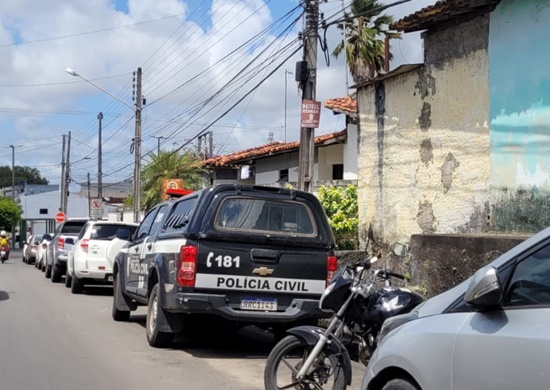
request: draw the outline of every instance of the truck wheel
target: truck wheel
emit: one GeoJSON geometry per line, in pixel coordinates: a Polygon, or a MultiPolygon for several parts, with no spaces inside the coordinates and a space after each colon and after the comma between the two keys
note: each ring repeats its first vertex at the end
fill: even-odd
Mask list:
{"type": "Polygon", "coordinates": [[[62,276],[58,266],[54,264],[51,269],[51,279],[52,283],[57,283],[61,282],[61,278],[62,276]]]}
{"type": "Polygon", "coordinates": [[[122,295],[120,284],[115,276],[113,279],[113,290],[112,313],[112,317],[114,321],[123,322],[130,320],[130,311],[120,310],[117,307],[117,301],[122,295]]]}
{"type": "Polygon", "coordinates": [[[69,275],[68,266],[66,271],[65,278],[65,285],[67,288],[71,287],[72,279],[73,278],[69,275]]]}
{"type": "Polygon", "coordinates": [[[149,297],[146,322],[146,334],[147,340],[150,346],[158,348],[168,347],[172,343],[173,337],[172,333],[158,331],[159,319],[159,313],[162,309],[159,304],[158,295],[159,286],[157,283],[153,288],[149,297]]]}
{"type": "Polygon", "coordinates": [[[81,294],[83,291],[83,285],[80,279],[77,278],[76,275],[72,277],[71,284],[71,293],[76,294],[81,294]]]}

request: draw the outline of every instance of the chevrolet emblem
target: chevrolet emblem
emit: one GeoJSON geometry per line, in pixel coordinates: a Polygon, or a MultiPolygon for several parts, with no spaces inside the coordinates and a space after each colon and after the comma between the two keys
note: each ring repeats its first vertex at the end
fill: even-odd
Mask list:
{"type": "Polygon", "coordinates": [[[271,275],[274,271],[275,270],[265,267],[259,267],[261,268],[256,268],[253,270],[253,274],[256,274],[262,276],[267,276],[271,275]]]}

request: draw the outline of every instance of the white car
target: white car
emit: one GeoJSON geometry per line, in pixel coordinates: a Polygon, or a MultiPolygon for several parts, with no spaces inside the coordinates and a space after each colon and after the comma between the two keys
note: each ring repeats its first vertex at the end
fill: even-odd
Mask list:
{"type": "Polygon", "coordinates": [[[126,229],[128,235],[132,235],[136,229],[138,225],[133,223],[106,221],[98,220],[100,221],[88,221],[81,231],[72,249],[68,254],[65,285],[71,288],[71,292],[75,294],[81,293],[85,285],[112,284],[112,269],[114,258],[120,249],[127,241],[115,239],[118,229],[126,229]]]}
{"type": "Polygon", "coordinates": [[[36,260],[34,260],[40,264],[45,264],[45,259],[47,247],[51,241],[51,235],[49,234],[44,234],[40,239],[39,245],[37,246],[36,255],[36,260]]]}

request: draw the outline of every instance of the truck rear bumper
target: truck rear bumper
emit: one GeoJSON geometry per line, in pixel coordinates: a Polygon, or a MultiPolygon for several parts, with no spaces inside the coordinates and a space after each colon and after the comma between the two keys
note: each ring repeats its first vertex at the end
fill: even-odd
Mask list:
{"type": "Polygon", "coordinates": [[[174,313],[197,314],[211,314],[221,316],[229,320],[256,323],[275,323],[293,322],[307,319],[327,317],[327,314],[319,309],[319,301],[314,299],[294,299],[286,309],[281,311],[266,311],[244,310],[227,306],[228,298],[224,295],[220,295],[189,293],[177,293],[175,296],[175,302],[170,302],[168,306],[167,311],[174,313]]]}

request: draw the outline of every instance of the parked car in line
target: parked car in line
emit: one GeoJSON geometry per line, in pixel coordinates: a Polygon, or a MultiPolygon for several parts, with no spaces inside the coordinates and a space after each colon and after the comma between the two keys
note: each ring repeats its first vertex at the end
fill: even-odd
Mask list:
{"type": "Polygon", "coordinates": [[[335,241],[325,214],[318,199],[310,193],[288,189],[241,185],[217,185],[184,196],[174,201],[165,201],[155,206],[147,213],[136,232],[117,256],[113,271],[114,278],[113,319],[117,321],[129,320],[130,312],[140,305],[147,306],[146,336],[150,346],[161,347],[171,344],[174,334],[184,331],[184,324],[200,319],[210,322],[223,319],[230,326],[258,325],[267,329],[284,329],[300,324],[317,323],[318,319],[330,315],[320,311],[319,300],[328,282],[337,270],[337,260],[334,254],[335,241]]]}
{"type": "Polygon", "coordinates": [[[53,283],[61,282],[62,277],[66,272],[66,265],[68,252],[70,251],[75,240],[84,226],[90,219],[69,219],[59,225],[52,239],[52,244],[48,246],[48,252],[46,258],[46,263],[45,267],[46,277],[51,279],[53,283]]]}
{"type": "Polygon", "coordinates": [[[513,248],[454,288],[424,302],[414,312],[386,319],[379,337],[379,345],[371,359],[361,386],[362,390],[439,390],[443,389],[464,390],[497,390],[546,389],[550,380],[548,366],[550,355],[550,227],[513,248]]]}
{"type": "Polygon", "coordinates": [[[30,235],[25,242],[23,248],[22,254],[23,262],[29,264],[33,264],[36,262],[38,246],[41,240],[42,235],[30,235]]]}
{"type": "Polygon", "coordinates": [[[71,288],[71,293],[76,294],[81,293],[85,285],[89,285],[112,284],[113,278],[112,272],[113,268],[114,255],[108,256],[110,251],[118,252],[126,242],[115,238],[119,229],[124,229],[128,236],[132,235],[135,231],[138,225],[134,223],[105,221],[88,221],[82,229],[68,255],[66,275],[65,276],[65,285],[71,288]]]}
{"type": "Polygon", "coordinates": [[[37,248],[37,250],[36,261],[44,267],[46,263],[46,257],[47,249],[50,244],[52,238],[50,234],[44,234],[41,239],[37,248]]]}

